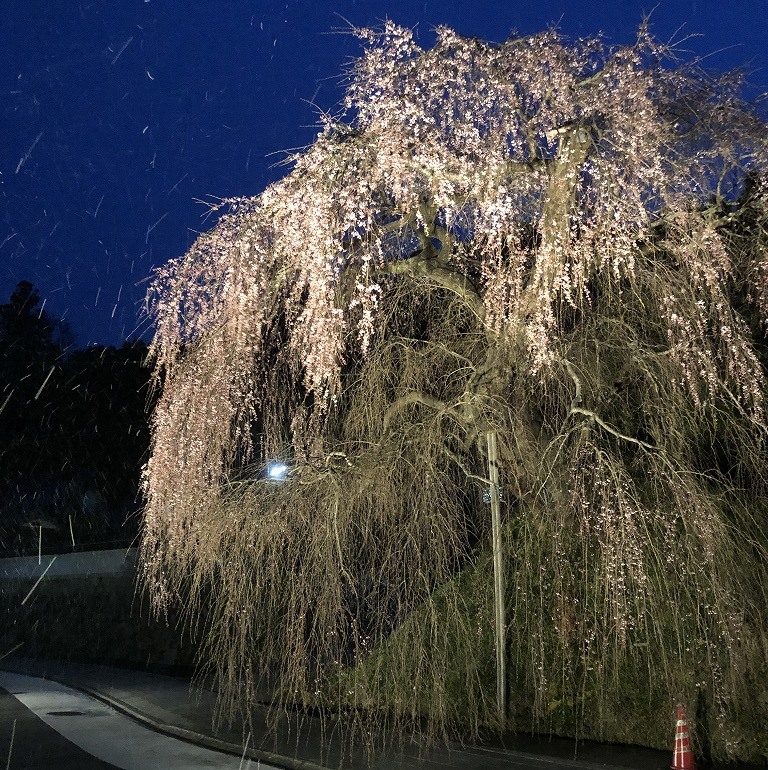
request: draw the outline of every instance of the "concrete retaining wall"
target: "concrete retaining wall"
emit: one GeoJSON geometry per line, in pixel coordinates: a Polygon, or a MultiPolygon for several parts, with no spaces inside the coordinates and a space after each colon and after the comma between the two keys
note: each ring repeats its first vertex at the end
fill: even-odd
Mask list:
{"type": "Polygon", "coordinates": [[[129,548],[77,553],[68,553],[55,555],[29,556],[0,559],[0,580],[25,580],[36,579],[44,575],[46,579],[52,579],[76,576],[121,575],[136,575],[137,548],[129,548]]]}
{"type": "Polygon", "coordinates": [[[149,600],[136,584],[136,548],[116,550],[14,558],[0,559],[0,657],[12,653],[26,657],[95,663],[166,672],[191,672],[197,645],[181,630],[178,615],[172,612],[165,618],[159,619],[149,612],[149,600]]]}

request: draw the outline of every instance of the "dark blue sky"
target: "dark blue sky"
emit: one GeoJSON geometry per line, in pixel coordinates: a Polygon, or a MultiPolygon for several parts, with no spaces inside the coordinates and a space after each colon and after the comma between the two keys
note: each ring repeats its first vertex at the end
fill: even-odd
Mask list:
{"type": "MultiPolygon", "coordinates": [[[[570,38],[602,32],[610,42],[628,42],[653,1],[623,0],[440,0],[280,0],[217,0],[3,0],[0,18],[0,302],[6,301],[18,280],[32,280],[46,301],[45,311],[72,324],[78,347],[93,343],[113,344],[151,332],[139,318],[151,268],[185,251],[200,230],[207,229],[206,208],[194,200],[257,193],[287,170],[273,167],[283,150],[308,144],[314,137],[317,108],[332,109],[342,97],[342,66],[361,49],[353,37],[330,33],[344,26],[341,16],[362,27],[386,18],[416,28],[421,45],[432,43],[431,27],[446,23],[461,33],[501,42],[513,31],[533,34],[555,23],[570,38]]],[[[661,39],[701,33],[683,46],[697,55],[712,54],[705,63],[717,71],[746,64],[751,70],[750,98],[768,90],[768,0],[660,0],[652,15],[652,30],[661,39]]]]}

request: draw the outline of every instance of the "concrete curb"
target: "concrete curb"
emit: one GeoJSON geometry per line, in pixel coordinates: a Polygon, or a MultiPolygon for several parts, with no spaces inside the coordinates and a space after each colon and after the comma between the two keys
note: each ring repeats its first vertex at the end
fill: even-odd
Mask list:
{"type": "MultiPolygon", "coordinates": [[[[260,761],[284,770],[339,770],[337,768],[252,747],[244,750],[241,745],[190,729],[172,724],[152,716],[126,701],[88,686],[59,673],[41,673],[25,671],[23,673],[56,682],[83,693],[101,702],[149,729],[187,743],[237,757],[260,761]]],[[[584,759],[531,752],[525,750],[462,744],[451,742],[443,746],[450,754],[455,752],[458,756],[464,755],[464,762],[471,757],[478,761],[477,767],[483,767],[482,757],[494,763],[507,759],[514,763],[527,762],[559,768],[566,767],[581,770],[636,770],[642,766],[650,770],[666,770],[667,765],[661,762],[657,765],[602,762],[594,758],[584,759]]],[[[0,663],[0,670],[17,671],[13,665],[8,669],[0,663]]]]}
{"type": "Polygon", "coordinates": [[[205,748],[242,758],[246,758],[267,763],[283,770],[332,770],[334,769],[308,761],[276,754],[272,752],[248,747],[244,752],[243,747],[208,735],[158,721],[149,715],[118,699],[61,677],[46,675],[38,678],[51,680],[83,693],[113,708],[117,711],[156,732],[205,748]]]}
{"type": "MultiPolygon", "coordinates": [[[[463,751],[469,751],[474,754],[493,754],[513,757],[517,759],[526,760],[542,764],[548,764],[561,767],[566,766],[571,768],[575,765],[584,770],[632,770],[627,765],[615,765],[608,763],[599,763],[578,759],[570,759],[516,750],[508,750],[492,749],[476,746],[463,747],[455,744],[451,744],[452,750],[463,751]]],[[[658,770],[670,770],[666,765],[660,765],[658,770]]]]}

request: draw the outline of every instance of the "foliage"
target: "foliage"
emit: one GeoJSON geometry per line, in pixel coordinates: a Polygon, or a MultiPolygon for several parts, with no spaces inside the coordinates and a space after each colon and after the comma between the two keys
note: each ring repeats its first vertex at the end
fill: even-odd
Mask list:
{"type": "Polygon", "coordinates": [[[435,47],[421,51],[408,31],[387,23],[381,32],[361,30],[366,52],[350,69],[344,116],[328,118],[312,146],[291,157],[292,172],[254,199],[232,201],[215,228],[156,274],[152,296],[156,371],[164,386],[154,417],[142,554],[144,577],[159,611],[175,599],[212,610],[206,661],[218,676],[225,707],[247,707],[261,677],[270,680],[280,703],[352,704],[358,716],[395,729],[416,728],[431,736],[533,724],[605,736],[610,705],[627,682],[642,686],[654,726],[666,725],[674,698],[706,693],[713,752],[749,756],[744,723],[732,721],[749,675],[766,660],[765,584],[766,380],[758,339],[768,318],[768,151],[763,120],[740,97],[736,77],[711,78],[692,65],[680,64],[642,28],[633,46],[611,49],[592,39],[569,44],[553,32],[491,45],[439,28],[435,47]],[[510,680],[518,710],[501,724],[493,710],[488,511],[482,500],[487,474],[483,436],[497,433],[504,502],[510,680]],[[290,457],[294,470],[283,485],[261,478],[252,465],[275,455],[290,457]]]}

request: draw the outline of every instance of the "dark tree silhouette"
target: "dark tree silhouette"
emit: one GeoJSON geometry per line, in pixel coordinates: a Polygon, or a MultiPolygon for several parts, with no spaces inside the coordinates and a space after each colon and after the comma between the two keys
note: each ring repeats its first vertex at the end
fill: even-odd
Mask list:
{"type": "Polygon", "coordinates": [[[98,346],[82,350],[71,350],[71,333],[66,325],[55,321],[45,311],[36,288],[27,281],[21,281],[6,304],[0,305],[0,460],[0,539],[6,551],[37,545],[40,537],[47,548],[128,540],[138,535],[138,519],[135,513],[140,507],[139,475],[148,447],[147,409],[150,403],[146,347],[142,342],[126,343],[119,349],[98,346]]]}

